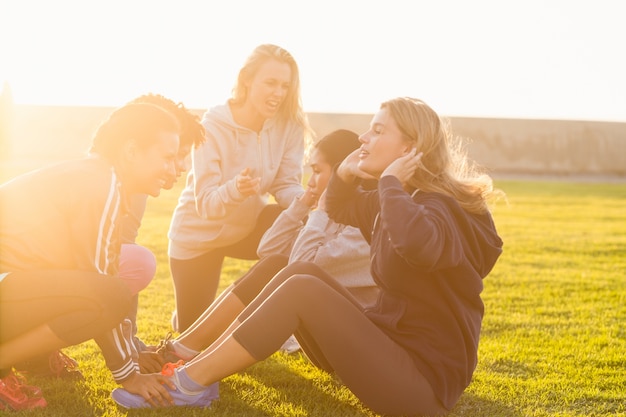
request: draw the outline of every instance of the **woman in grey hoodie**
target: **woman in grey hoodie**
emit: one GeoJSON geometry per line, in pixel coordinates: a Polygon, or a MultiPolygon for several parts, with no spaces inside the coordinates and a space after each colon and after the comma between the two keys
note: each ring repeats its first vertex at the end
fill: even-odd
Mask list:
{"type": "Polygon", "coordinates": [[[260,238],[282,210],[303,193],[302,174],[305,140],[312,133],[301,104],[298,66],[289,52],[275,45],[265,44],[257,47],[240,70],[232,97],[224,104],[213,107],[205,113],[202,123],[206,131],[206,142],[192,152],[192,167],[172,219],[168,236],[170,240],[169,249],[170,267],[174,283],[176,300],[176,329],[182,331],[192,324],[215,299],[224,258],[258,259],[256,251],[260,238]],[[268,195],[272,195],[277,204],[268,204],[268,195]]]}
{"type": "MultiPolygon", "coordinates": [[[[370,274],[369,245],[358,228],[336,223],[330,219],[325,209],[325,190],[335,165],[339,164],[345,157],[360,146],[357,133],[340,128],[328,134],[315,143],[309,155],[309,164],[312,172],[307,184],[306,192],[299,198],[293,200],[290,206],[281,213],[271,227],[266,231],[259,244],[257,252],[261,259],[277,254],[282,254],[288,257],[288,262],[303,261],[313,262],[322,268],[350,291],[364,307],[374,304],[378,294],[378,290],[370,274]]],[[[362,183],[365,188],[375,187],[375,181],[370,180],[362,183]]]]}

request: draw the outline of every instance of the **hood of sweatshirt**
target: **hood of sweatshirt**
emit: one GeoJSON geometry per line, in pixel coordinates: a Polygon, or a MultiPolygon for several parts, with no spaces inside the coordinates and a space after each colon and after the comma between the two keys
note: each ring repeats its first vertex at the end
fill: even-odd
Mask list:
{"type": "Polygon", "coordinates": [[[492,269],[502,252],[503,241],[497,233],[491,214],[487,212],[480,214],[470,213],[463,209],[452,197],[442,195],[438,193],[418,193],[415,199],[420,200],[430,206],[434,212],[440,213],[432,217],[437,219],[434,223],[440,222],[444,224],[455,225],[454,227],[441,227],[441,231],[445,230],[446,238],[433,241],[440,242],[442,246],[434,245],[432,253],[439,253],[439,260],[435,264],[435,268],[448,267],[460,264],[464,257],[481,278],[486,277],[492,269]]]}
{"type": "Polygon", "coordinates": [[[466,252],[466,257],[482,278],[486,277],[492,269],[502,252],[503,242],[497,232],[491,215],[487,213],[480,215],[470,215],[463,211],[463,215],[468,219],[466,224],[468,228],[466,236],[470,248],[466,252]]]}
{"type": "MultiPolygon", "coordinates": [[[[267,132],[278,126],[278,122],[275,118],[267,119],[259,133],[237,123],[234,119],[228,102],[214,106],[204,113],[201,123],[208,134],[217,137],[234,137],[237,148],[245,147],[249,141],[256,140],[267,132]]],[[[268,140],[266,145],[270,148],[267,154],[270,159],[271,169],[278,161],[275,160],[275,152],[272,151],[272,141],[268,140]]]]}
{"type": "MultiPolygon", "coordinates": [[[[418,192],[410,196],[403,190],[399,181],[394,178],[383,177],[380,181],[379,188],[381,195],[381,227],[384,231],[379,243],[384,246],[387,238],[384,233],[389,233],[389,243],[394,249],[383,256],[390,257],[397,256],[405,262],[404,268],[398,264],[397,269],[416,267],[427,273],[454,268],[465,264],[483,278],[490,272],[501,253],[503,243],[497,232],[490,213],[477,214],[467,212],[451,197],[439,193],[425,192],[418,192]],[[407,203],[408,198],[412,200],[415,204],[407,203]],[[407,219],[402,222],[397,219],[407,219]]],[[[387,270],[386,275],[394,275],[387,270]]]]}

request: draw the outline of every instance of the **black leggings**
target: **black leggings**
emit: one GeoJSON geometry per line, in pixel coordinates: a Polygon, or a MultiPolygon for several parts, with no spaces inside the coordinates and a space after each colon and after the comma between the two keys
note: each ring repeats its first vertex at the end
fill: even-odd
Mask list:
{"type": "Polygon", "coordinates": [[[198,257],[186,260],[170,258],[170,268],[175,288],[176,310],[179,331],[182,332],[190,326],[211,304],[214,300],[217,292],[224,258],[228,257],[249,260],[258,260],[257,250],[260,240],[267,229],[271,226],[282,210],[277,204],[270,204],[263,209],[257,220],[255,228],[248,236],[236,243],[226,247],[218,248],[198,257]]]}
{"type": "Polygon", "coordinates": [[[123,320],[131,305],[131,295],[127,286],[121,279],[92,272],[68,270],[46,270],[10,272],[0,283],[0,344],[43,325],[48,325],[58,338],[66,342],[68,346],[82,343],[110,330],[123,320]]]}
{"type": "Polygon", "coordinates": [[[336,373],[344,384],[364,403],[377,412],[387,414],[434,414],[446,411],[439,405],[433,405],[431,388],[419,371],[407,351],[391,339],[367,317],[356,299],[342,286],[315,264],[307,262],[294,262],[279,272],[244,310],[238,318],[241,324],[232,335],[256,360],[263,360],[279,349],[281,345],[291,334],[295,334],[303,350],[313,363],[327,371],[336,373]]]}

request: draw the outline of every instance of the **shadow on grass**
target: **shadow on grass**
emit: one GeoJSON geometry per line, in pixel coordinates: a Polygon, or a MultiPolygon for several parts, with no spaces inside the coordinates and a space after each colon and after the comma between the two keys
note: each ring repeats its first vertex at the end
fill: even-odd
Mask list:
{"type": "Polygon", "coordinates": [[[38,377],[34,376],[28,379],[28,383],[40,387],[47,402],[47,407],[30,411],[20,412],[20,415],[34,415],[43,417],[52,416],[62,416],[66,417],[81,416],[98,416],[105,415],[107,404],[99,400],[100,397],[106,398],[110,392],[103,392],[94,393],[85,380],[75,379],[60,379],[45,377],[38,377]]]}
{"type": "Polygon", "coordinates": [[[376,416],[376,414],[366,409],[350,391],[338,381],[327,374],[314,368],[310,363],[303,366],[296,363],[303,358],[299,353],[294,355],[272,357],[240,373],[237,380],[226,380],[224,384],[224,394],[216,410],[228,407],[246,409],[251,412],[245,416],[271,416],[288,415],[313,417],[342,416],[376,416]],[[260,387],[265,392],[260,396],[256,396],[260,387]]]}
{"type": "MultiPolygon", "coordinates": [[[[216,404],[215,413],[206,415],[242,415],[256,417],[292,415],[314,417],[340,416],[345,417],[380,417],[380,415],[368,409],[337,379],[318,379],[305,377],[290,367],[288,363],[283,363],[270,358],[267,367],[271,366],[272,371],[267,373],[267,368],[261,364],[250,368],[245,372],[240,373],[249,383],[236,382],[232,384],[222,383],[222,400],[216,404]],[[254,398],[254,385],[261,385],[276,391],[276,396],[270,399],[258,397],[254,398]],[[281,404],[288,404],[292,412],[267,410],[272,407],[270,403],[281,404]]],[[[510,406],[465,392],[448,417],[475,417],[479,416],[522,417],[523,413],[510,406]]]]}
{"type": "MultiPolygon", "coordinates": [[[[301,409],[301,413],[288,414],[276,413],[266,414],[258,408],[247,406],[251,413],[245,416],[267,416],[290,415],[355,417],[360,416],[377,417],[381,416],[368,409],[344,386],[337,379],[323,380],[307,379],[290,368],[288,364],[276,362],[271,365],[274,369],[278,368],[285,375],[277,378],[275,374],[266,372],[260,367],[250,369],[246,374],[252,376],[256,382],[274,388],[280,392],[280,396],[277,400],[287,402],[295,409],[301,409]]],[[[475,417],[479,416],[522,417],[523,413],[511,406],[489,399],[482,398],[466,391],[448,417],[475,417]]],[[[240,397],[240,389],[235,390],[229,386],[230,393],[238,404],[246,404],[245,400],[240,397]]]]}
{"type": "MultiPolygon", "coordinates": [[[[32,383],[42,387],[49,405],[45,409],[22,413],[26,416],[93,416],[170,417],[178,416],[211,417],[215,416],[228,417],[266,417],[289,416],[326,417],[380,417],[366,408],[342,383],[325,373],[312,369],[312,365],[303,366],[297,362],[302,358],[299,354],[289,357],[272,357],[220,382],[220,399],[214,402],[210,408],[178,407],[163,409],[143,409],[127,410],[117,407],[110,398],[110,389],[96,388],[83,381],[54,380],[33,378],[32,383]]],[[[523,414],[511,407],[466,392],[448,417],[473,417],[480,416],[521,417],[523,414]]]]}
{"type": "Polygon", "coordinates": [[[488,417],[492,416],[503,417],[522,417],[524,414],[512,407],[492,400],[488,400],[467,392],[462,395],[462,397],[449,415],[449,417],[488,417]]]}

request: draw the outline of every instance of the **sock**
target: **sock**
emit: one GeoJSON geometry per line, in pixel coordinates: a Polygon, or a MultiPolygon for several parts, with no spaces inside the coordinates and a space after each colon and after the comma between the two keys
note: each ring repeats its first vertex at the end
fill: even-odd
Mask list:
{"type": "Polygon", "coordinates": [[[177,355],[186,361],[192,359],[200,353],[200,352],[189,348],[184,345],[179,341],[173,340],[171,343],[171,345],[177,355]]]}
{"type": "Polygon", "coordinates": [[[198,383],[189,377],[186,371],[186,367],[182,366],[175,370],[176,380],[182,391],[187,393],[194,394],[204,391],[207,387],[198,383]]]}

